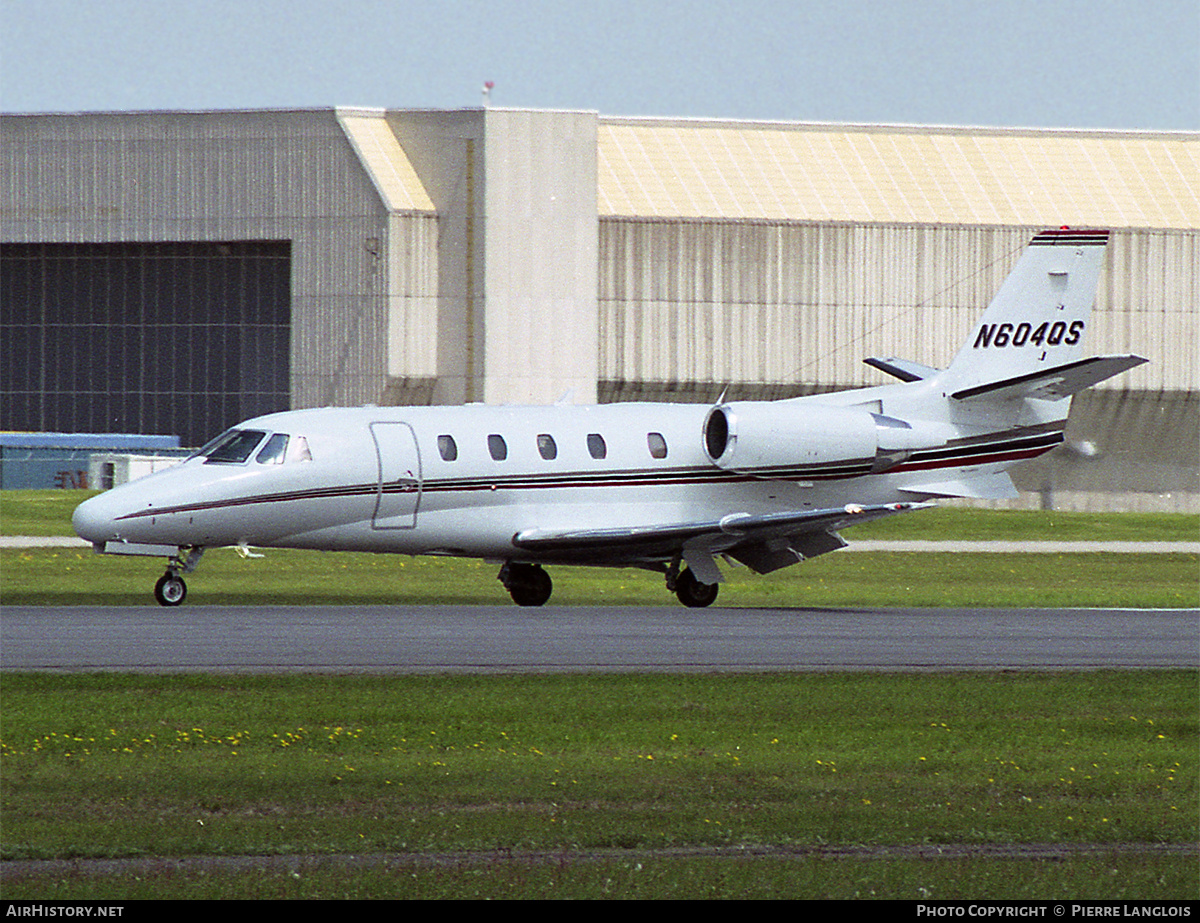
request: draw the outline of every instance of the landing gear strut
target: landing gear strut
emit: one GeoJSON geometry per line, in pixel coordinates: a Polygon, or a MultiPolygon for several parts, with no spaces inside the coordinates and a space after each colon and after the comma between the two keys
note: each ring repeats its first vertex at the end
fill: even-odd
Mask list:
{"type": "Polygon", "coordinates": [[[509,592],[514,602],[520,606],[543,606],[552,595],[552,581],[548,573],[539,564],[515,563],[510,562],[503,566],[498,577],[509,592]]]}
{"type": "Polygon", "coordinates": [[[180,574],[190,574],[198,565],[203,552],[203,548],[181,548],[179,554],[169,559],[166,572],[155,584],[154,593],[155,599],[160,605],[173,607],[182,604],[187,594],[187,585],[180,574]]]}

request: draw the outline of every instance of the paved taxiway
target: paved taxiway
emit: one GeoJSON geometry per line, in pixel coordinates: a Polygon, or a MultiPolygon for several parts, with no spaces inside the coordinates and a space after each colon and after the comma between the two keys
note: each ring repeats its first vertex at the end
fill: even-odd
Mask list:
{"type": "Polygon", "coordinates": [[[1195,668],[1200,665],[1200,614],[1197,610],[915,609],[684,609],[680,607],[409,607],[185,607],[174,609],[151,607],[6,607],[0,615],[0,668],[7,670],[98,670],[274,672],[297,671],[414,673],[442,672],[688,671],[1195,668]]]}

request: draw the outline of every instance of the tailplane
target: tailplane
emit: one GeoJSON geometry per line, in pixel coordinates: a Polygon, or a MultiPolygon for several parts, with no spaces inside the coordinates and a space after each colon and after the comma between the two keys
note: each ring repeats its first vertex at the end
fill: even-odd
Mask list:
{"type": "Polygon", "coordinates": [[[1031,398],[1054,401],[1069,397],[1084,389],[1148,361],[1142,357],[1127,355],[1123,356],[1098,356],[1039,371],[977,385],[955,391],[950,396],[959,401],[975,399],[1010,400],[1016,398],[1031,398]]]}

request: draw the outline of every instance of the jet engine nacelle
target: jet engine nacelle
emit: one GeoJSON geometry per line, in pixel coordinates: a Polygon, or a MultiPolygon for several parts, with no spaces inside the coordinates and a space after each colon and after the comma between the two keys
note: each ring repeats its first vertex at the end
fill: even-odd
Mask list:
{"type": "Polygon", "coordinates": [[[775,402],[738,402],[714,406],[703,423],[703,444],[710,459],[721,468],[733,471],[783,477],[819,476],[823,473],[846,475],[856,468],[863,474],[883,472],[907,459],[914,450],[945,445],[947,436],[928,424],[914,424],[857,407],[782,404],[775,402]]]}

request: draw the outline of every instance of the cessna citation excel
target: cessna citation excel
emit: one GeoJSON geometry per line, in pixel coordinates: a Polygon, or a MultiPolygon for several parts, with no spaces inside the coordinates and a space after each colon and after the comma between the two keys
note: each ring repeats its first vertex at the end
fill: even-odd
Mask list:
{"type": "Polygon", "coordinates": [[[1109,232],[1063,229],[1039,232],[948,368],[941,370],[894,358],[865,360],[901,383],[778,401],[719,401],[714,406],[652,403],[592,405],[325,408],[276,413],[246,421],[213,440],[179,465],[109,491],[81,504],[74,513],[74,530],[102,553],[165,556],[169,563],[154,592],[162,605],[178,605],[186,595],[185,579],[208,547],[247,546],[462,556],[496,561],[500,580],[518,605],[542,606],[553,591],[546,565],[633,566],[659,571],[680,601],[689,606],[711,605],[722,580],[719,557],[767,573],[843,547],[842,528],[920,507],[936,497],[1015,497],[1007,468],[1061,444],[1071,395],[1147,360],[1132,355],[1083,358],[1082,346],[1109,232]]]}

